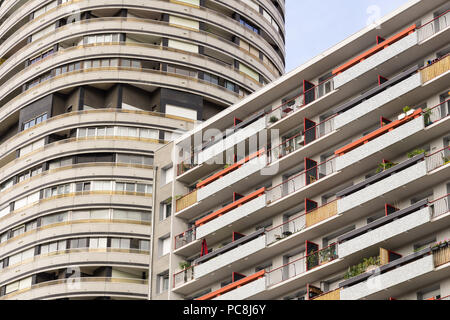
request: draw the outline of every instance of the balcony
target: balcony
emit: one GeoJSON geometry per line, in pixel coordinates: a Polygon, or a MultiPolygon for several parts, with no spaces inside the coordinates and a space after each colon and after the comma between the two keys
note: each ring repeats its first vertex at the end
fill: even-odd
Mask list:
{"type": "Polygon", "coordinates": [[[264,236],[264,229],[261,230],[232,242],[229,244],[210,253],[205,256],[201,257],[194,261],[195,267],[195,278],[199,278],[216,271],[221,268],[224,268],[242,259],[247,258],[266,247],[266,240],[264,236]]]}
{"type": "Polygon", "coordinates": [[[347,188],[335,195],[338,197],[338,210],[339,214],[366,205],[380,197],[386,197],[385,201],[389,201],[398,199],[404,193],[404,189],[407,185],[416,183],[417,180],[426,176],[427,174],[426,162],[424,160],[426,155],[422,154],[407,160],[387,170],[381,172],[369,178],[362,182],[347,188]]]}
{"type": "Polygon", "coordinates": [[[236,145],[245,141],[249,138],[256,135],[261,131],[266,128],[266,121],[264,117],[260,117],[256,122],[247,123],[245,127],[239,126],[228,132],[222,140],[220,137],[204,147],[202,151],[198,152],[198,164],[201,165],[209,160],[213,160],[215,157],[223,155],[228,150],[235,147],[236,145]]]}
{"type": "Polygon", "coordinates": [[[416,25],[411,26],[363,53],[341,66],[332,71],[333,75],[336,75],[335,80],[335,88],[339,88],[345,84],[368,72],[376,68],[385,62],[394,58],[401,53],[418,44],[417,32],[415,34],[416,25]]]}
{"type": "Polygon", "coordinates": [[[338,247],[337,242],[327,247],[308,254],[292,262],[270,271],[265,274],[268,288],[279,284],[306,273],[338,259],[338,247]]]}
{"type": "Polygon", "coordinates": [[[442,75],[450,70],[450,54],[447,54],[447,55],[435,61],[431,64],[425,67],[420,70],[421,75],[422,83],[426,83],[442,75]]]}
{"type": "Polygon", "coordinates": [[[198,200],[197,199],[197,190],[194,190],[194,191],[188,194],[177,200],[176,201],[176,212],[179,212],[184,210],[196,204],[198,200]]]}
{"type": "Polygon", "coordinates": [[[450,212],[450,194],[448,194],[435,200],[429,204],[431,211],[432,219],[436,219],[445,215],[450,212]]]}
{"type": "Polygon", "coordinates": [[[427,171],[430,173],[438,170],[446,166],[450,163],[450,146],[442,149],[432,154],[426,156],[426,163],[427,171]]]}
{"type": "Polygon", "coordinates": [[[390,262],[377,268],[344,281],[338,285],[342,289],[341,294],[341,300],[376,299],[385,299],[389,297],[400,295],[412,290],[416,287],[411,287],[411,283],[423,286],[427,285],[448,277],[448,263],[450,260],[450,251],[447,243],[443,243],[432,248],[427,248],[390,262]]]}
{"type": "Polygon", "coordinates": [[[341,288],[334,290],[320,295],[313,298],[310,300],[321,301],[334,301],[341,300],[340,298],[341,292],[341,288]]]}
{"type": "MultiPolygon", "coordinates": [[[[385,125],[371,133],[357,140],[342,148],[335,151],[335,154],[341,156],[341,157],[350,152],[364,145],[366,145],[371,141],[390,132],[399,127],[400,127],[409,122],[420,117],[422,113],[422,109],[417,109],[411,115],[406,116],[402,119],[396,120],[385,125]]],[[[356,151],[361,152],[361,150],[359,149],[356,151]]]]}
{"type": "Polygon", "coordinates": [[[265,155],[265,150],[263,149],[230,166],[223,169],[204,180],[196,185],[198,191],[196,200],[201,201],[227,188],[251,175],[256,173],[263,169],[268,164],[265,155]]]}
{"type": "Polygon", "coordinates": [[[268,156],[268,164],[271,164],[295,152],[304,148],[311,143],[317,140],[322,138],[335,130],[334,121],[336,116],[333,116],[317,124],[305,118],[305,123],[303,126],[303,131],[300,133],[284,141],[280,144],[272,148],[267,152],[268,156]]]}
{"type": "Polygon", "coordinates": [[[394,244],[399,245],[398,242],[393,243],[394,238],[403,237],[411,237],[413,234],[409,236],[407,232],[412,232],[417,228],[431,222],[431,211],[426,199],[406,208],[395,212],[357,229],[345,234],[338,238],[340,257],[344,258],[362,250],[368,249],[381,243],[385,245],[394,244]]]}
{"type": "Polygon", "coordinates": [[[279,106],[267,113],[266,118],[267,126],[271,126],[278,121],[287,117],[315,101],[334,91],[334,78],[332,77],[322,82],[317,85],[314,85],[307,81],[304,81],[303,89],[304,91],[303,93],[285,102],[279,106]]]}
{"type": "Polygon", "coordinates": [[[418,36],[418,42],[421,43],[436,34],[443,31],[450,26],[450,10],[448,10],[442,14],[434,19],[428,22],[420,27],[417,28],[418,36]]]}
{"type": "Polygon", "coordinates": [[[195,222],[196,228],[196,239],[202,239],[208,235],[218,231],[218,230],[230,225],[236,223],[245,218],[260,210],[266,206],[266,202],[265,187],[259,190],[230,204],[215,212],[195,222]]]}
{"type": "MultiPolygon", "coordinates": [[[[338,115],[335,119],[335,126],[336,130],[342,128],[348,124],[357,121],[359,125],[358,129],[362,129],[364,125],[359,123],[367,115],[396,99],[421,86],[422,84],[420,74],[417,72],[419,68],[417,65],[402,72],[382,84],[375,87],[361,95],[341,105],[334,110],[338,115]],[[346,112],[350,110],[352,112],[346,112]]],[[[371,116],[369,120],[373,119],[371,116]]],[[[387,112],[391,111],[386,109],[387,112]]]]}
{"type": "Polygon", "coordinates": [[[234,282],[218,290],[208,294],[202,297],[197,299],[201,301],[217,299],[218,300],[243,300],[253,295],[265,290],[265,278],[264,280],[265,271],[263,270],[261,271],[237,281],[234,282]]]}
{"type": "Polygon", "coordinates": [[[336,160],[336,170],[340,171],[352,165],[355,172],[372,167],[380,157],[380,152],[382,157],[390,157],[399,152],[407,150],[410,148],[408,141],[414,142],[416,136],[421,134],[425,128],[424,122],[422,117],[416,118],[422,110],[417,110],[413,115],[397,126],[395,126],[399,120],[391,123],[394,126],[386,125],[348,146],[336,151],[342,154],[336,160]]]}
{"type": "Polygon", "coordinates": [[[314,184],[328,176],[336,172],[335,166],[335,162],[336,158],[333,158],[322,163],[318,164],[311,160],[305,162],[307,169],[299,174],[284,181],[280,184],[270,188],[271,189],[267,189],[267,198],[268,204],[271,204],[292,195],[309,186],[314,184]],[[308,169],[308,163],[311,164],[308,169]]]}

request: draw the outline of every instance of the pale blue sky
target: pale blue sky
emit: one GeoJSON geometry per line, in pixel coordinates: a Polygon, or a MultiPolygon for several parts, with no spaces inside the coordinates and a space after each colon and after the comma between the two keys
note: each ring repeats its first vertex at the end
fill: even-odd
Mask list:
{"type": "Polygon", "coordinates": [[[364,28],[369,24],[389,13],[408,2],[408,0],[286,0],[286,28],[287,32],[286,41],[287,60],[286,71],[287,72],[304,63],[348,37],[364,28]]]}

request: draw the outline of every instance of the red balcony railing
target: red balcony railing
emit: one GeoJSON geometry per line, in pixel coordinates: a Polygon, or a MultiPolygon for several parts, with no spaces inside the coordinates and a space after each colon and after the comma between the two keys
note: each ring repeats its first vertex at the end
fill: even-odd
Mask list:
{"type": "Polygon", "coordinates": [[[191,267],[177,273],[173,275],[173,288],[176,288],[180,286],[193,280],[194,280],[194,266],[191,266],[191,267]]]}
{"type": "Polygon", "coordinates": [[[426,163],[428,172],[431,172],[440,168],[441,167],[446,165],[446,164],[450,163],[450,146],[449,146],[431,154],[426,156],[426,163]]]}
{"type": "Polygon", "coordinates": [[[450,25],[450,10],[447,10],[447,11],[437,17],[433,19],[421,26],[417,28],[418,32],[418,41],[421,42],[429,38],[435,34],[445,29],[446,28],[450,25]]]}
{"type": "Polygon", "coordinates": [[[285,102],[284,103],[268,112],[267,113],[267,118],[269,122],[272,117],[279,119],[284,118],[293,113],[301,109],[312,102],[334,90],[334,76],[329,78],[315,86],[307,90],[303,93],[285,102]]]}
{"type": "Polygon", "coordinates": [[[266,190],[265,188],[262,188],[257,191],[238,200],[222,208],[203,218],[198,220],[195,222],[195,226],[198,227],[203,225],[229,212],[234,209],[238,208],[238,207],[259,197],[265,194],[266,190]]]}
{"type": "Polygon", "coordinates": [[[438,199],[431,202],[429,202],[429,205],[432,209],[432,217],[435,218],[443,215],[449,212],[450,212],[450,207],[449,202],[450,198],[450,194],[448,194],[438,199]]]}
{"type": "Polygon", "coordinates": [[[336,157],[335,157],[302,172],[295,176],[290,178],[279,184],[267,190],[267,198],[268,202],[274,202],[283,198],[302,189],[311,184],[335,172],[335,163],[336,157]]]}
{"type": "Polygon", "coordinates": [[[211,300],[231,291],[246,285],[259,279],[263,278],[265,274],[265,270],[256,273],[252,275],[238,281],[232,283],[220,289],[196,299],[202,301],[207,300],[211,300]]]}
{"type": "Polygon", "coordinates": [[[267,228],[265,232],[266,236],[266,244],[269,245],[303,230],[329,218],[337,214],[337,199],[307,212],[303,212],[302,214],[279,225],[275,227],[268,229],[267,228]],[[311,216],[316,219],[309,219],[310,215],[311,216]],[[320,214],[325,211],[328,214],[320,214]],[[318,213],[321,217],[315,217],[318,213]]]}
{"type": "Polygon", "coordinates": [[[338,259],[338,244],[333,242],[330,246],[304,256],[294,261],[266,273],[266,283],[268,287],[281,283],[299,275],[307,272],[322,265],[326,264],[337,259],[338,259]]]}
{"type": "Polygon", "coordinates": [[[335,154],[341,156],[365,144],[370,141],[375,139],[385,134],[406,123],[416,118],[421,116],[422,112],[422,109],[418,109],[412,114],[400,120],[397,120],[383,126],[377,130],[359,139],[336,151],[335,150],[335,154]]]}
{"type": "Polygon", "coordinates": [[[174,237],[174,249],[176,250],[183,247],[192,242],[196,240],[196,228],[194,227],[174,237]]]}
{"type": "Polygon", "coordinates": [[[424,119],[426,127],[427,126],[429,126],[438,122],[446,118],[450,115],[450,98],[439,104],[429,109],[424,109],[423,112],[424,119]]]}
{"type": "Polygon", "coordinates": [[[280,144],[268,150],[268,163],[274,162],[283,157],[303,148],[308,144],[328,134],[334,130],[334,121],[337,114],[336,114],[320,123],[284,141],[280,144]]]}
{"type": "Polygon", "coordinates": [[[347,70],[375,54],[391,45],[409,35],[417,29],[415,24],[393,36],[361,54],[349,61],[343,65],[333,70],[331,74],[335,75],[339,74],[347,70]]]}

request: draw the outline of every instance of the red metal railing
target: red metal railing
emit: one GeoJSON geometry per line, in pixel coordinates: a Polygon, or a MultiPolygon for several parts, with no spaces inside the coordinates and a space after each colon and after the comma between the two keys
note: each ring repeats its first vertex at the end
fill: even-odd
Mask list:
{"type": "Polygon", "coordinates": [[[436,300],[450,300],[450,295],[443,297],[439,299],[436,300]]]}
{"type": "Polygon", "coordinates": [[[176,250],[187,245],[188,244],[196,240],[196,228],[194,227],[174,237],[174,249],[176,250]]]}
{"type": "Polygon", "coordinates": [[[207,300],[211,300],[220,296],[226,293],[236,289],[247,284],[255,281],[264,277],[265,273],[265,269],[261,271],[256,273],[252,275],[238,281],[232,283],[220,289],[196,299],[196,300],[200,300],[202,301],[207,300]]]}
{"type": "Polygon", "coordinates": [[[450,98],[439,104],[429,109],[428,108],[423,110],[423,114],[426,127],[427,126],[431,125],[444,119],[448,117],[450,114],[448,107],[446,105],[447,103],[450,104],[450,98]]]}
{"type": "Polygon", "coordinates": [[[335,172],[335,163],[336,157],[332,157],[334,158],[328,160],[302,172],[295,176],[290,178],[275,186],[266,190],[267,198],[268,202],[273,202],[283,198],[306,187],[306,186],[315,182],[335,172]]]}
{"type": "Polygon", "coordinates": [[[284,141],[280,144],[272,148],[267,152],[268,156],[268,163],[272,163],[285,156],[298,150],[304,148],[308,144],[328,134],[334,130],[334,121],[337,113],[318,124],[284,141]]]}
{"type": "Polygon", "coordinates": [[[267,121],[269,122],[271,117],[275,117],[278,119],[284,118],[302,108],[310,103],[334,90],[334,75],[315,86],[307,90],[303,93],[285,102],[277,107],[266,113],[267,115],[267,121]],[[313,96],[312,101],[307,102],[307,96],[313,96]]]}
{"type": "Polygon", "coordinates": [[[435,34],[446,28],[450,25],[450,10],[447,10],[447,11],[437,17],[433,19],[421,26],[417,28],[418,32],[418,41],[421,42],[429,38],[435,34]]]}
{"type": "Polygon", "coordinates": [[[296,233],[305,229],[306,225],[306,213],[302,213],[301,215],[295,218],[285,222],[282,224],[272,228],[265,230],[266,238],[266,245],[269,245],[281,239],[296,233]]]}
{"type": "Polygon", "coordinates": [[[330,246],[304,256],[296,260],[270,271],[266,273],[266,285],[269,287],[281,283],[299,275],[307,272],[322,265],[326,264],[337,259],[338,259],[338,244],[333,242],[330,246]]]}
{"type": "Polygon", "coordinates": [[[429,202],[429,206],[432,208],[432,217],[435,218],[445,214],[449,212],[450,210],[449,202],[450,198],[450,194],[448,194],[444,196],[431,202],[429,202]]]}
{"type": "Polygon", "coordinates": [[[176,288],[180,286],[193,280],[194,280],[194,266],[192,266],[188,268],[173,275],[173,288],[176,288]]]}
{"type": "Polygon", "coordinates": [[[426,163],[428,172],[431,172],[449,163],[450,163],[450,146],[442,149],[432,154],[426,156],[426,163]]]}

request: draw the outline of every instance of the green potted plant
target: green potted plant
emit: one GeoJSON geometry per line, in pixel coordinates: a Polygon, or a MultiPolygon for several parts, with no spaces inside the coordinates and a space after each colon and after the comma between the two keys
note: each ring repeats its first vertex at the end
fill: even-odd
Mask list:
{"type": "Polygon", "coordinates": [[[410,158],[412,158],[416,156],[416,155],[423,154],[426,152],[424,149],[416,149],[412,151],[408,153],[407,152],[407,157],[410,158]]]}
{"type": "Polygon", "coordinates": [[[189,269],[191,267],[191,263],[186,261],[183,261],[179,262],[179,265],[180,269],[184,271],[185,270],[189,269]]]}
{"type": "Polygon", "coordinates": [[[269,122],[273,124],[274,123],[275,123],[279,120],[276,116],[272,116],[269,118],[269,122]]]}
{"type": "Polygon", "coordinates": [[[428,126],[432,124],[431,117],[431,109],[427,108],[423,110],[423,113],[425,126],[428,126]]]}
{"type": "Polygon", "coordinates": [[[389,169],[398,164],[389,161],[387,162],[383,162],[379,164],[377,169],[376,172],[376,173],[380,173],[381,172],[389,169]]]}

